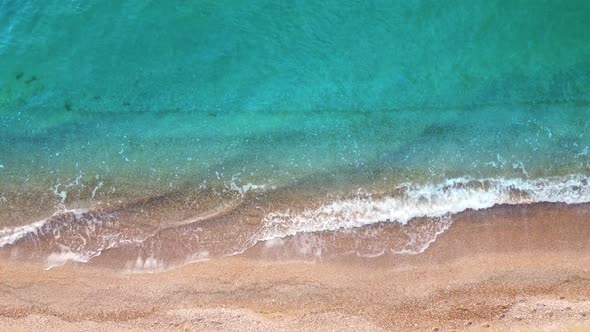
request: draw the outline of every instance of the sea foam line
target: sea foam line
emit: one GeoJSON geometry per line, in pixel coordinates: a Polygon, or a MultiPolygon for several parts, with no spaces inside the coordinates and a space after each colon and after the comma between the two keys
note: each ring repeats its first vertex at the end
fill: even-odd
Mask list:
{"type": "MultiPolygon", "coordinates": [[[[580,174],[568,177],[537,179],[481,179],[477,180],[466,178],[451,179],[437,184],[420,185],[416,184],[404,184],[394,189],[395,194],[377,197],[362,192],[349,199],[339,199],[323,205],[316,209],[310,209],[299,212],[285,211],[266,214],[262,220],[261,227],[253,236],[250,243],[245,244],[236,254],[244,251],[259,242],[288,237],[298,234],[351,229],[381,222],[394,222],[405,224],[414,218],[428,217],[437,225],[434,236],[414,245],[413,240],[408,245],[408,249],[399,253],[415,253],[424,251],[434,241],[438,235],[446,230],[452,221],[452,215],[470,209],[477,210],[489,208],[499,204],[526,204],[540,202],[560,202],[570,204],[590,202],[590,186],[588,177],[580,174]]],[[[84,210],[65,210],[45,219],[24,226],[0,229],[0,248],[13,244],[22,239],[29,237],[33,238],[50,232],[55,239],[59,239],[63,232],[79,232],[92,230],[96,222],[101,223],[100,218],[96,219],[94,215],[85,216],[88,212],[84,210]]],[[[50,265],[54,266],[69,260],[87,261],[98,254],[105,248],[111,248],[127,241],[138,242],[127,238],[121,234],[111,235],[99,241],[98,247],[88,246],[84,243],[74,248],[68,247],[51,257],[50,265]]],[[[92,231],[88,236],[97,235],[92,231]]]]}
{"type": "Polygon", "coordinates": [[[450,179],[438,184],[417,185],[413,184],[403,184],[394,191],[398,194],[375,199],[372,194],[360,193],[350,199],[340,199],[316,208],[294,213],[290,211],[268,213],[264,218],[260,239],[262,241],[296,235],[300,233],[330,231],[355,228],[379,222],[396,222],[404,224],[413,219],[423,217],[430,218],[441,217],[458,213],[469,209],[476,210],[489,208],[499,204],[527,204],[541,202],[557,202],[573,204],[590,202],[590,186],[588,178],[582,174],[561,178],[557,177],[531,180],[527,179],[476,179],[464,178],[450,179]]]}
{"type": "Polygon", "coordinates": [[[21,239],[31,235],[37,235],[41,232],[43,232],[44,227],[56,217],[61,215],[68,214],[73,215],[76,219],[80,219],[83,214],[87,212],[86,210],[78,209],[74,210],[68,210],[57,212],[52,216],[23,226],[19,226],[14,228],[5,228],[0,231],[0,248],[1,248],[7,245],[11,245],[21,239]]]}

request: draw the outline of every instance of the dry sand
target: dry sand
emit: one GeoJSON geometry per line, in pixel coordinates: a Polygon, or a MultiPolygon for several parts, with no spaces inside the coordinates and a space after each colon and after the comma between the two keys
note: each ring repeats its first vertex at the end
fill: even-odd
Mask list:
{"type": "Polygon", "coordinates": [[[572,206],[539,204],[530,206],[498,207],[486,211],[460,213],[450,228],[423,254],[366,259],[354,258],[303,260],[297,257],[275,257],[261,244],[242,255],[193,264],[157,274],[136,274],[108,269],[108,253],[94,264],[71,264],[46,271],[35,265],[7,260],[0,261],[0,331],[106,331],[129,330],[171,331],[178,330],[201,331],[296,330],[330,331],[335,330],[356,331],[457,330],[590,331],[590,207],[586,205],[572,206]]]}

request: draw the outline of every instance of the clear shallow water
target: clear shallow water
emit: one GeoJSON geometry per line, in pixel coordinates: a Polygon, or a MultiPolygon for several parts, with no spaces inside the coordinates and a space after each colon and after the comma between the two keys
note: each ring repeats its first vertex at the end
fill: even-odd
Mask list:
{"type": "MultiPolygon", "coordinates": [[[[185,193],[215,193],[223,205],[250,190],[257,192],[290,188],[295,192],[350,197],[359,192],[386,194],[406,183],[427,187],[458,178],[526,180],[525,188],[538,179],[552,178],[551,186],[572,176],[590,175],[590,28],[590,4],[586,1],[551,2],[531,1],[445,1],[353,1],[344,5],[337,1],[301,1],[284,5],[266,1],[36,1],[0,1],[0,205],[0,225],[24,225],[44,218],[59,209],[144,204],[146,199],[174,194],[166,206],[176,210],[204,209],[182,203],[185,193]]],[[[582,179],[567,189],[568,195],[553,194],[552,201],[567,201],[572,189],[588,185],[582,179]]],[[[203,210],[216,212],[215,200],[203,210]]],[[[583,190],[573,202],[585,201],[583,190]]],[[[369,215],[379,220],[380,212],[369,215]]],[[[166,218],[146,217],[161,222],[166,218]]]]}

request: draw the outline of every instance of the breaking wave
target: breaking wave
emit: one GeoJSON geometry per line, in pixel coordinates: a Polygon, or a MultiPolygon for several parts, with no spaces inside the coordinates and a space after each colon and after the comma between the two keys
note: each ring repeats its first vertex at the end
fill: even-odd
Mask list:
{"type": "Polygon", "coordinates": [[[242,253],[262,241],[270,248],[287,240],[298,245],[297,250],[318,256],[330,252],[351,253],[368,257],[378,256],[384,253],[417,254],[427,250],[437,237],[449,228],[454,214],[467,210],[487,209],[499,204],[525,204],[547,202],[573,204],[590,202],[590,186],[588,178],[582,174],[568,177],[536,179],[476,179],[462,178],[452,179],[436,184],[403,184],[383,194],[358,193],[351,198],[334,199],[316,208],[296,211],[290,210],[266,213],[259,209],[260,214],[252,216],[257,222],[244,222],[240,212],[233,214],[237,220],[215,215],[211,222],[198,221],[194,223],[159,229],[145,229],[118,219],[116,214],[78,210],[64,210],[46,219],[28,225],[0,230],[0,248],[15,248],[20,257],[42,257],[51,266],[60,265],[68,261],[87,262],[108,249],[127,247],[136,249],[137,255],[133,257],[134,267],[140,259],[143,267],[148,258],[160,262],[171,257],[177,261],[186,257],[211,258],[242,253]],[[398,231],[391,233],[391,228],[379,225],[399,225],[398,231]],[[394,233],[398,240],[391,241],[394,233]]]}
{"type": "Polygon", "coordinates": [[[302,233],[330,231],[355,228],[379,222],[396,222],[404,224],[413,219],[423,217],[431,218],[447,216],[470,209],[475,210],[486,209],[498,204],[525,204],[541,202],[560,202],[570,204],[590,202],[590,186],[587,176],[578,175],[565,178],[550,178],[533,180],[523,179],[491,179],[477,180],[465,178],[451,179],[439,184],[418,185],[412,184],[405,184],[398,187],[393,195],[377,198],[370,194],[360,193],[351,199],[340,199],[313,209],[306,210],[302,212],[274,212],[265,216],[261,240],[268,240],[302,233]]]}

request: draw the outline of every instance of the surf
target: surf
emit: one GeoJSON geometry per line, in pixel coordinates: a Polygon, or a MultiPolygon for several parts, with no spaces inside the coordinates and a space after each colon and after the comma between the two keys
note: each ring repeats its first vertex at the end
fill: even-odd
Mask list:
{"type": "MultiPolygon", "coordinates": [[[[129,262],[125,264],[134,271],[180,265],[212,258],[242,254],[260,243],[269,248],[280,246],[294,238],[305,238],[308,244],[299,244],[299,252],[313,252],[313,256],[321,256],[323,252],[342,250],[342,254],[351,253],[365,257],[375,257],[387,254],[419,254],[425,251],[452,225],[454,215],[469,210],[484,210],[499,205],[522,205],[547,202],[552,203],[577,204],[590,202],[590,183],[587,176],[579,174],[565,177],[552,177],[536,179],[512,178],[457,178],[431,184],[404,183],[385,192],[367,192],[360,190],[350,197],[328,198],[321,205],[316,201],[303,202],[302,207],[283,210],[273,207],[279,189],[271,189],[259,197],[253,192],[237,205],[231,204],[223,209],[200,217],[170,222],[168,226],[152,228],[126,222],[124,217],[129,211],[115,209],[111,211],[63,210],[45,219],[24,226],[0,229],[0,249],[18,253],[18,257],[41,258],[51,267],[74,261],[85,263],[107,251],[118,250],[129,251],[129,262]],[[390,241],[384,234],[394,229],[386,225],[394,225],[397,242],[390,241]],[[336,243],[342,238],[350,238],[356,245],[336,243]],[[262,199],[267,201],[267,208],[259,208],[262,199]],[[250,220],[245,220],[242,215],[246,213],[253,214],[250,220]],[[159,263],[145,265],[146,261],[159,263]]],[[[141,207],[133,206],[133,211],[141,211],[141,207]]]]}

